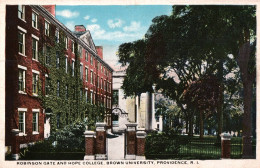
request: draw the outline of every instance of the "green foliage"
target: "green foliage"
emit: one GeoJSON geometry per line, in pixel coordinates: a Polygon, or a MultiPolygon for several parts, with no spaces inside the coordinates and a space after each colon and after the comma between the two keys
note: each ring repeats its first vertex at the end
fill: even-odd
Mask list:
{"type": "Polygon", "coordinates": [[[178,156],[180,152],[181,145],[184,145],[188,143],[188,137],[183,138],[183,137],[170,133],[161,133],[163,134],[151,133],[153,134],[149,134],[146,138],[145,149],[145,155],[147,159],[168,159],[178,156]]]}
{"type": "MultiPolygon", "coordinates": [[[[72,61],[70,57],[68,57],[67,68],[67,74],[66,71],[66,58],[65,41],[64,39],[66,35],[62,32],[60,32],[60,37],[59,42],[56,42],[54,37],[50,37],[52,46],[51,44],[49,47],[42,47],[44,52],[40,53],[39,60],[43,66],[41,69],[43,73],[48,75],[48,77],[43,76],[43,78],[48,79],[48,87],[45,86],[45,88],[40,87],[41,89],[39,98],[41,99],[43,107],[46,111],[46,112],[51,113],[51,132],[55,132],[59,129],[64,127],[69,124],[75,121],[82,121],[87,119],[87,123],[90,129],[94,129],[96,121],[103,121],[104,117],[104,108],[101,104],[95,105],[90,104],[90,97],[86,102],[85,87],[83,86],[83,82],[80,76],[80,56],[78,50],[78,45],[76,42],[74,46],[75,59],[74,68],[74,73],[71,61],[72,61]],[[46,94],[46,89],[48,90],[47,95],[46,94]]],[[[47,40],[45,45],[48,46],[47,40]]],[[[45,84],[46,86],[46,79],[45,84]]]]}
{"type": "Polygon", "coordinates": [[[64,127],[64,128],[57,131],[50,136],[48,140],[40,141],[26,148],[21,151],[21,158],[22,160],[33,159],[41,160],[42,159],[46,159],[50,160],[57,159],[66,159],[66,153],[67,155],[68,153],[68,157],[67,159],[73,159],[73,157],[77,157],[77,159],[81,159],[84,157],[78,158],[78,155],[82,156],[82,152],[83,154],[85,150],[85,139],[84,134],[86,122],[75,122],[71,124],[64,127]],[[65,155],[65,157],[61,157],[60,155],[65,155]],[[43,158],[40,157],[42,156],[43,158]]]}

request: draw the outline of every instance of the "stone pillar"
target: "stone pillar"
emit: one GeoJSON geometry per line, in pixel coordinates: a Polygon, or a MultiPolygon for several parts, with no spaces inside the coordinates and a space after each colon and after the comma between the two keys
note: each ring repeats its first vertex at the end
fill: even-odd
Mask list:
{"type": "Polygon", "coordinates": [[[230,158],[231,150],[231,138],[232,136],[228,133],[223,133],[219,136],[221,136],[221,158],[225,159],[230,158]]]}
{"type": "Polygon", "coordinates": [[[95,132],[93,131],[86,131],[84,132],[85,138],[85,153],[84,160],[94,160],[95,158],[95,147],[94,149],[95,145],[94,136],[95,132]]]}
{"type": "Polygon", "coordinates": [[[137,124],[135,123],[129,123],[125,125],[127,126],[126,133],[126,152],[125,159],[128,160],[135,160],[136,158],[136,128],[137,124]]]}
{"type": "Polygon", "coordinates": [[[96,123],[96,135],[95,152],[96,160],[107,160],[107,150],[106,133],[106,123],[96,123]]]}
{"type": "Polygon", "coordinates": [[[147,92],[146,95],[147,95],[146,98],[147,99],[146,102],[146,110],[145,125],[145,129],[148,131],[152,130],[152,96],[151,92],[147,92]]]}
{"type": "Polygon", "coordinates": [[[163,130],[163,122],[162,118],[163,118],[160,114],[159,119],[159,131],[162,132],[163,130]]]}
{"type": "Polygon", "coordinates": [[[138,129],[136,133],[137,142],[136,140],[137,145],[136,160],[144,160],[146,159],[144,153],[145,155],[145,143],[146,131],[145,133],[144,129],[138,129]]]}
{"type": "Polygon", "coordinates": [[[18,160],[20,156],[19,157],[20,149],[20,145],[18,140],[19,134],[20,133],[19,129],[12,129],[12,136],[13,134],[12,143],[12,159],[14,160],[18,160]]]}

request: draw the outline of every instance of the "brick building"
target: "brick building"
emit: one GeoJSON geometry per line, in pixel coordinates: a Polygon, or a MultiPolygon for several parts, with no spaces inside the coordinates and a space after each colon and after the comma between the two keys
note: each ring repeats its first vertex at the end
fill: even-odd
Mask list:
{"type": "MultiPolygon", "coordinates": [[[[64,74],[67,73],[69,66],[72,72],[71,77],[76,80],[76,68],[79,68],[79,76],[82,83],[82,91],[91,104],[101,104],[105,107],[106,115],[105,119],[108,125],[111,125],[111,108],[112,86],[112,69],[103,59],[103,48],[95,45],[89,31],[82,25],[75,26],[75,31],[72,32],[55,18],[55,5],[47,5],[43,6],[33,5],[8,5],[6,8],[6,78],[5,82],[6,90],[6,105],[5,114],[6,122],[5,127],[6,131],[5,140],[6,150],[11,148],[14,136],[11,131],[20,130],[16,137],[16,141],[21,147],[22,145],[41,140],[49,136],[50,127],[48,115],[53,109],[46,109],[41,100],[40,95],[46,96],[49,87],[47,83],[49,73],[47,64],[50,63],[46,55],[46,51],[53,46],[52,38],[55,38],[56,43],[63,41],[65,44],[65,58],[58,58],[50,61],[56,61],[58,66],[61,60],[66,60],[59,66],[63,66],[64,74]],[[78,62],[79,67],[76,66],[76,62],[78,62]],[[76,56],[76,50],[79,56],[76,56]]],[[[58,94],[61,89],[69,87],[63,83],[58,81],[56,88],[58,94]]]]}

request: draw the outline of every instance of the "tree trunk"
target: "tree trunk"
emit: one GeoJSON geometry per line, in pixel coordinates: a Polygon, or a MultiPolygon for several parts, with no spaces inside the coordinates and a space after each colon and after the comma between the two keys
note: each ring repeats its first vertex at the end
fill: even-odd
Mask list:
{"type": "MultiPolygon", "coordinates": [[[[222,59],[221,58],[218,64],[218,71],[217,75],[218,79],[220,82],[220,86],[219,97],[217,107],[218,123],[217,135],[217,139],[219,140],[221,139],[220,137],[221,132],[222,134],[223,128],[223,109],[224,99],[224,95],[223,91],[224,93],[223,79],[224,81],[223,76],[224,75],[223,72],[224,71],[223,64],[224,64],[222,59]]],[[[223,55],[224,54],[220,51],[219,50],[219,55],[223,55]]]]}
{"type": "Polygon", "coordinates": [[[186,134],[190,133],[189,132],[188,129],[189,131],[189,119],[187,117],[185,121],[186,121],[186,134]]]}
{"type": "Polygon", "coordinates": [[[204,129],[203,115],[203,113],[204,112],[200,111],[200,139],[203,139],[204,129]]]}
{"type": "Polygon", "coordinates": [[[250,46],[249,39],[247,42],[242,45],[239,49],[238,59],[237,60],[241,73],[241,74],[243,85],[244,90],[243,91],[244,115],[243,113],[243,133],[242,131],[243,139],[243,158],[251,158],[253,157],[252,148],[252,116],[251,111],[252,107],[253,85],[254,77],[255,79],[254,73],[250,74],[249,75],[248,69],[248,65],[250,54],[250,46]]]}
{"type": "Polygon", "coordinates": [[[191,117],[189,123],[189,136],[193,136],[193,117],[191,117]]]}

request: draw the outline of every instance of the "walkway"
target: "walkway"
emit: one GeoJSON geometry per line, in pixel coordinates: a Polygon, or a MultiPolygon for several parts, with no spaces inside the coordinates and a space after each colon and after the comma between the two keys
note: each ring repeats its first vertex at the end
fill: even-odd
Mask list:
{"type": "Polygon", "coordinates": [[[108,146],[108,160],[124,160],[124,134],[115,134],[111,133],[111,132],[110,128],[107,132],[108,146]]]}

